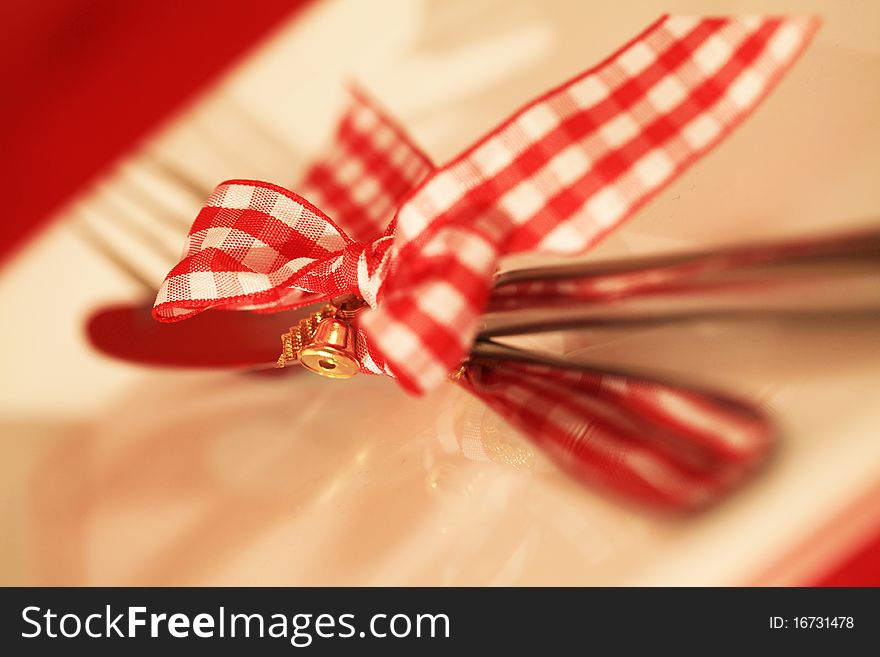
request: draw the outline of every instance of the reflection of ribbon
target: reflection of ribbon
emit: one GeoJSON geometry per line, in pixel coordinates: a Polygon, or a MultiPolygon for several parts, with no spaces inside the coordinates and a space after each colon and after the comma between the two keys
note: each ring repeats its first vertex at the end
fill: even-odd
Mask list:
{"type": "MultiPolygon", "coordinates": [[[[232,180],[217,187],[191,228],[183,259],[169,274],[159,292],[153,316],[163,321],[178,321],[210,307],[274,312],[353,294],[371,307],[358,317],[357,355],[362,371],[392,375],[411,391],[423,391],[446,379],[468,355],[489,298],[493,274],[502,255],[524,252],[570,254],[582,252],[619,224],[715,144],[755,107],[799,54],[818,25],[814,19],[761,18],[723,19],[665,16],[596,67],[529,103],[450,163],[436,168],[390,119],[358,93],[340,125],[332,152],[308,172],[303,190],[313,202],[272,184],[232,180]]],[[[690,505],[712,496],[717,478],[700,475],[714,457],[752,460],[767,429],[751,412],[726,402],[696,404],[685,394],[656,394],[657,385],[630,388],[623,380],[561,376],[557,382],[527,367],[519,380],[530,390],[506,396],[508,408],[528,398],[550,415],[518,421],[534,436],[543,431],[577,459],[586,460],[591,449],[606,455],[591,467],[607,474],[626,469],[667,502],[690,505]],[[626,446],[641,432],[651,430],[662,443],[712,434],[702,445],[710,452],[684,455],[669,471],[669,455],[653,449],[647,458],[626,446]],[[600,404],[538,405],[550,384],[596,396],[600,404]],[[609,417],[604,406],[629,403],[647,424],[609,417]],[[608,435],[605,442],[564,429],[573,417],[608,435]],[[712,441],[734,424],[736,437],[721,447],[712,441]],[[698,479],[708,492],[690,486],[698,479]]],[[[500,398],[492,392],[501,372],[517,369],[485,354],[463,379],[472,390],[498,407],[500,398]],[[500,368],[493,375],[484,369],[490,360],[500,368]]]]}

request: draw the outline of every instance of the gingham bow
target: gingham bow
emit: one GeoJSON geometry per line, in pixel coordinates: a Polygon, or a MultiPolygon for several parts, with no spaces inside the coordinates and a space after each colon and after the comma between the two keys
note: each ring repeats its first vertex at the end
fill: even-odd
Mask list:
{"type": "Polygon", "coordinates": [[[158,293],[153,316],[162,321],[176,321],[208,308],[280,311],[352,292],[372,306],[359,320],[359,355],[364,371],[393,375],[412,392],[430,389],[457,368],[471,347],[500,257],[517,252],[580,254],[614,228],[721,139],[758,104],[806,45],[817,25],[815,19],[754,17],[737,19],[665,16],[600,64],[528,104],[448,164],[436,167],[390,119],[358,93],[340,125],[332,152],[309,171],[302,190],[323,212],[304,198],[272,184],[235,180],[218,186],[190,230],[183,259],[169,274],[158,293]]]}

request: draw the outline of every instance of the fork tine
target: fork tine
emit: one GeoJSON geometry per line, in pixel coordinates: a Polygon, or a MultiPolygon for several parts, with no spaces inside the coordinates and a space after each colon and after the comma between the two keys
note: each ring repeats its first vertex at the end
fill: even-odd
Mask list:
{"type": "Polygon", "coordinates": [[[161,156],[162,155],[154,150],[144,154],[144,160],[154,169],[164,176],[166,179],[171,180],[186,191],[195,198],[202,200],[206,198],[211,192],[211,188],[203,184],[181,168],[161,156]]]}
{"type": "Polygon", "coordinates": [[[147,295],[153,295],[157,287],[156,283],[151,280],[149,276],[136,267],[115,248],[107,238],[100,234],[90,223],[87,216],[80,210],[78,219],[71,222],[71,226],[85,244],[124,274],[131,280],[139,284],[147,295]]]}
{"type": "MultiPolygon", "coordinates": [[[[183,237],[191,225],[193,217],[184,211],[189,197],[202,203],[212,189],[189,172],[155,144],[149,144],[137,154],[137,168],[120,166],[110,180],[101,186],[94,202],[77,207],[72,227],[81,240],[123,274],[152,296],[159,282],[148,272],[163,263],[167,266],[178,260],[179,250],[170,243],[171,233],[183,237]],[[167,185],[171,199],[151,187],[151,180],[167,185]],[[172,197],[179,190],[184,196],[172,197]]],[[[215,125],[210,117],[201,112],[189,118],[188,128],[203,146],[213,153],[212,161],[226,165],[243,164],[255,171],[263,170],[267,166],[266,158],[254,153],[253,148],[239,150],[226,134],[215,125]]],[[[214,107],[226,114],[225,123],[234,123],[245,130],[239,138],[253,140],[264,154],[284,155],[286,161],[292,159],[292,148],[272,135],[269,129],[235,102],[225,102],[214,107]]]]}
{"type": "MultiPolygon", "coordinates": [[[[244,148],[230,139],[229,131],[218,129],[215,125],[215,116],[206,115],[202,113],[191,122],[190,129],[202,139],[205,145],[215,153],[225,163],[237,162],[240,170],[250,171],[252,176],[256,177],[267,174],[267,162],[272,158],[262,146],[258,148],[250,140],[252,126],[238,116],[240,124],[248,127],[248,147],[244,148]]],[[[277,154],[277,144],[271,143],[272,148],[277,154]]],[[[285,160],[292,159],[290,155],[285,154],[285,160]]],[[[232,139],[236,138],[233,133],[232,139]]]]}
{"type": "MultiPolygon", "coordinates": [[[[111,218],[115,221],[115,225],[136,239],[162,260],[171,263],[175,262],[179,256],[179,251],[171,246],[134,218],[110,191],[105,188],[103,196],[105,202],[109,204],[111,209],[111,218]]],[[[174,227],[178,232],[182,226],[178,224],[174,227]]],[[[113,192],[120,193],[117,188],[113,192]]]]}
{"type": "Polygon", "coordinates": [[[298,154],[292,147],[277,135],[273,135],[265,125],[265,124],[255,117],[232,98],[227,97],[223,99],[223,104],[228,112],[234,116],[240,124],[246,125],[251,133],[267,145],[282,153],[286,158],[295,158],[298,154]]]}
{"type": "Polygon", "coordinates": [[[149,216],[179,234],[183,230],[187,230],[191,224],[191,217],[169,209],[159,198],[158,195],[149,192],[127,171],[114,187],[120,192],[124,190],[127,195],[133,198],[134,202],[148,210],[149,216]]]}

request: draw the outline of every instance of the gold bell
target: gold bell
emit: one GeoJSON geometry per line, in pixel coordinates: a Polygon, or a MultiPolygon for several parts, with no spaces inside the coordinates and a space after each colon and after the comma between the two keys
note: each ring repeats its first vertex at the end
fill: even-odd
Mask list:
{"type": "Polygon", "coordinates": [[[299,352],[298,358],[302,365],[313,372],[327,377],[341,379],[350,378],[357,374],[360,368],[355,349],[355,332],[344,320],[334,317],[324,317],[318,323],[312,338],[299,352]]]}

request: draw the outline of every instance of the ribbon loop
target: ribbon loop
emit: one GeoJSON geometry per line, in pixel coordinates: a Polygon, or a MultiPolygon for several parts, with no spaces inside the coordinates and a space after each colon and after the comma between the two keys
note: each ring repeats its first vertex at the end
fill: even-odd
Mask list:
{"type": "Polygon", "coordinates": [[[154,313],[162,321],[177,321],[209,307],[278,311],[348,293],[359,294],[372,308],[359,319],[360,350],[370,354],[378,372],[391,373],[410,391],[422,392],[444,381],[468,353],[487,302],[492,276],[501,257],[518,252],[569,254],[582,252],[615,228],[729,133],[765,96],[802,51],[819,23],[811,18],[755,17],[738,19],[664,16],[604,61],[524,106],[450,163],[436,168],[390,118],[358,92],[340,124],[333,150],[306,175],[306,192],[331,211],[333,219],[297,194],[266,183],[233,180],[218,187],[192,227],[184,259],[172,270],[159,292],[154,313]],[[384,233],[380,222],[394,216],[384,233]]]}
{"type": "Polygon", "coordinates": [[[178,321],[209,308],[280,310],[319,301],[345,285],[332,275],[334,262],[351,241],[326,215],[300,196],[271,184],[251,181],[228,181],[217,187],[195,220],[184,246],[184,257],[169,273],[159,290],[154,308],[154,316],[161,321],[178,321]]]}

